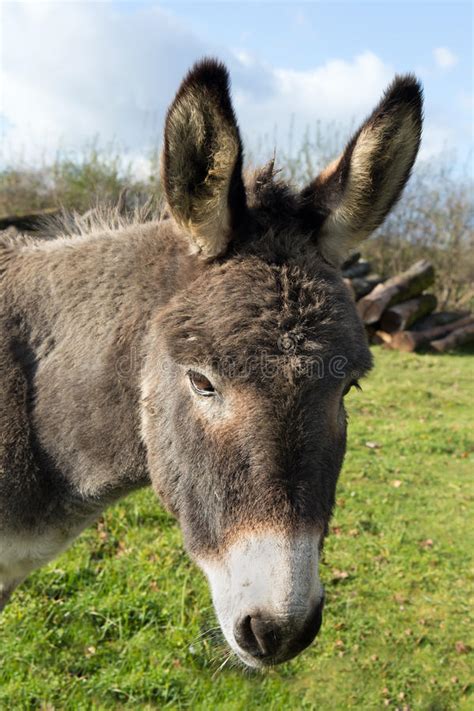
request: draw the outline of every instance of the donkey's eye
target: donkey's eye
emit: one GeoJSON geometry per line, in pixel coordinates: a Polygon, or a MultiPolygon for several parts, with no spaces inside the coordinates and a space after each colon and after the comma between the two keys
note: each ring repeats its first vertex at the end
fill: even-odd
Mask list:
{"type": "Polygon", "coordinates": [[[216,392],[214,387],[207,377],[202,374],[195,371],[190,370],[187,374],[191,384],[192,388],[198,395],[208,397],[213,396],[216,392]]]}
{"type": "Polygon", "coordinates": [[[346,384],[346,385],[343,391],[342,396],[345,397],[349,392],[352,388],[356,388],[358,390],[362,390],[361,386],[357,380],[353,380],[346,384]]]}

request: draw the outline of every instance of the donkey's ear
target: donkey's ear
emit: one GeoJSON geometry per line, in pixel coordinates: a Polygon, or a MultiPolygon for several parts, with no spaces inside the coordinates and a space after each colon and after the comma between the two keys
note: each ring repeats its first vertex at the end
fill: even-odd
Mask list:
{"type": "Polygon", "coordinates": [[[241,141],[229,93],[229,76],[224,66],[215,60],[205,59],[195,65],[184,80],[168,112],[166,120],[162,164],[162,178],[168,204],[172,214],[179,225],[185,229],[195,250],[210,259],[224,253],[246,209],[246,198],[242,175],[243,154],[241,141]]]}
{"type": "Polygon", "coordinates": [[[382,222],[399,197],[410,175],[420,145],[422,118],[422,88],[413,75],[397,76],[388,88],[379,104],[351,140],[342,154],[321,173],[302,193],[306,206],[315,209],[324,219],[318,238],[318,245],[324,257],[332,263],[340,264],[355,245],[370,235],[382,222]]]}

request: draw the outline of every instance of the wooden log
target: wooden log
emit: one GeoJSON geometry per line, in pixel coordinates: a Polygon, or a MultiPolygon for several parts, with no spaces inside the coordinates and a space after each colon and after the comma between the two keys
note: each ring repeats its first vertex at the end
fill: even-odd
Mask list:
{"type": "Polygon", "coordinates": [[[434,310],[437,305],[437,298],[432,294],[422,294],[422,295],[391,307],[384,312],[380,321],[381,329],[389,333],[406,330],[419,318],[426,315],[434,310]]]}
{"type": "Polygon", "coordinates": [[[28,214],[4,216],[0,220],[0,230],[3,230],[11,226],[14,227],[20,231],[36,231],[42,228],[44,223],[47,218],[56,214],[60,211],[56,208],[48,208],[37,212],[28,214]]]}
{"type": "Polygon", "coordinates": [[[442,353],[455,349],[456,347],[470,343],[474,343],[474,322],[472,324],[452,331],[452,332],[443,338],[431,342],[430,346],[434,351],[442,353]]]}
{"type": "Polygon", "coordinates": [[[363,277],[367,275],[371,270],[371,265],[367,260],[362,259],[343,270],[343,277],[347,278],[351,278],[363,277]]]}
{"type": "Polygon", "coordinates": [[[434,267],[428,260],[420,260],[407,271],[388,280],[384,283],[377,286],[368,294],[358,301],[357,307],[360,316],[365,324],[372,324],[378,322],[386,308],[404,301],[418,295],[434,282],[434,267]]]}
{"type": "Polygon", "coordinates": [[[391,344],[393,348],[405,352],[413,352],[418,349],[426,346],[432,341],[448,335],[449,333],[474,323],[474,316],[469,315],[451,323],[435,327],[421,331],[403,331],[393,334],[391,344]]]}
{"type": "Polygon", "coordinates": [[[470,315],[468,309],[463,311],[448,311],[432,313],[418,320],[410,327],[410,331],[422,331],[431,329],[449,324],[470,315]]]}
{"type": "Polygon", "coordinates": [[[343,271],[347,269],[357,262],[358,262],[361,256],[361,252],[355,252],[346,259],[343,263],[341,267],[342,272],[343,271]]]}
{"type": "Polygon", "coordinates": [[[365,277],[360,277],[350,280],[354,291],[356,300],[361,298],[369,293],[379,284],[383,282],[383,278],[377,274],[370,274],[365,277]]]}
{"type": "Polygon", "coordinates": [[[350,292],[353,299],[356,300],[356,293],[352,283],[352,280],[345,278],[343,278],[343,280],[346,286],[350,292]]]}
{"type": "Polygon", "coordinates": [[[376,330],[374,335],[371,341],[371,343],[379,345],[383,345],[386,347],[392,348],[392,342],[393,338],[391,334],[386,332],[382,330],[376,330]]]}

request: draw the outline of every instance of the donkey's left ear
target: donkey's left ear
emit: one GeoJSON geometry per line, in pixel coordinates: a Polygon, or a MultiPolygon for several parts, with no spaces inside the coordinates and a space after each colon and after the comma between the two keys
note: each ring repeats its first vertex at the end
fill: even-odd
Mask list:
{"type": "Polygon", "coordinates": [[[367,237],[379,226],[399,197],[410,175],[420,144],[422,120],[422,88],[413,75],[397,76],[385,93],[380,103],[351,140],[342,154],[321,173],[302,193],[306,207],[315,210],[324,220],[318,236],[318,246],[325,258],[335,264],[340,264],[354,246],[367,237]]]}
{"type": "Polygon", "coordinates": [[[211,259],[224,253],[246,209],[246,198],[242,175],[243,152],[239,132],[230,98],[228,72],[222,64],[214,60],[206,59],[196,64],[184,80],[168,112],[166,120],[162,164],[162,177],[168,205],[175,220],[186,232],[195,251],[200,253],[204,258],[211,259]]]}

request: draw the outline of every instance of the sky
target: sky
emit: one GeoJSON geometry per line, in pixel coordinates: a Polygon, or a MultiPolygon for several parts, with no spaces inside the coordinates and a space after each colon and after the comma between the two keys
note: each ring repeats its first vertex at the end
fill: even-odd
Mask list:
{"type": "Polygon", "coordinates": [[[137,172],[146,165],[151,146],[160,142],[165,112],[184,74],[199,57],[216,56],[225,62],[231,72],[233,97],[244,140],[250,153],[263,142],[277,149],[288,149],[290,132],[296,142],[319,121],[324,126],[339,125],[343,134],[372,109],[396,73],[413,72],[423,81],[425,93],[425,128],[420,160],[429,161],[447,153],[460,165],[472,158],[474,101],[472,32],[473,12],[471,2],[405,1],[338,2],[135,2],[105,1],[0,2],[0,165],[21,160],[31,165],[55,155],[56,150],[79,151],[97,137],[102,146],[112,142],[133,159],[137,172]]]}

